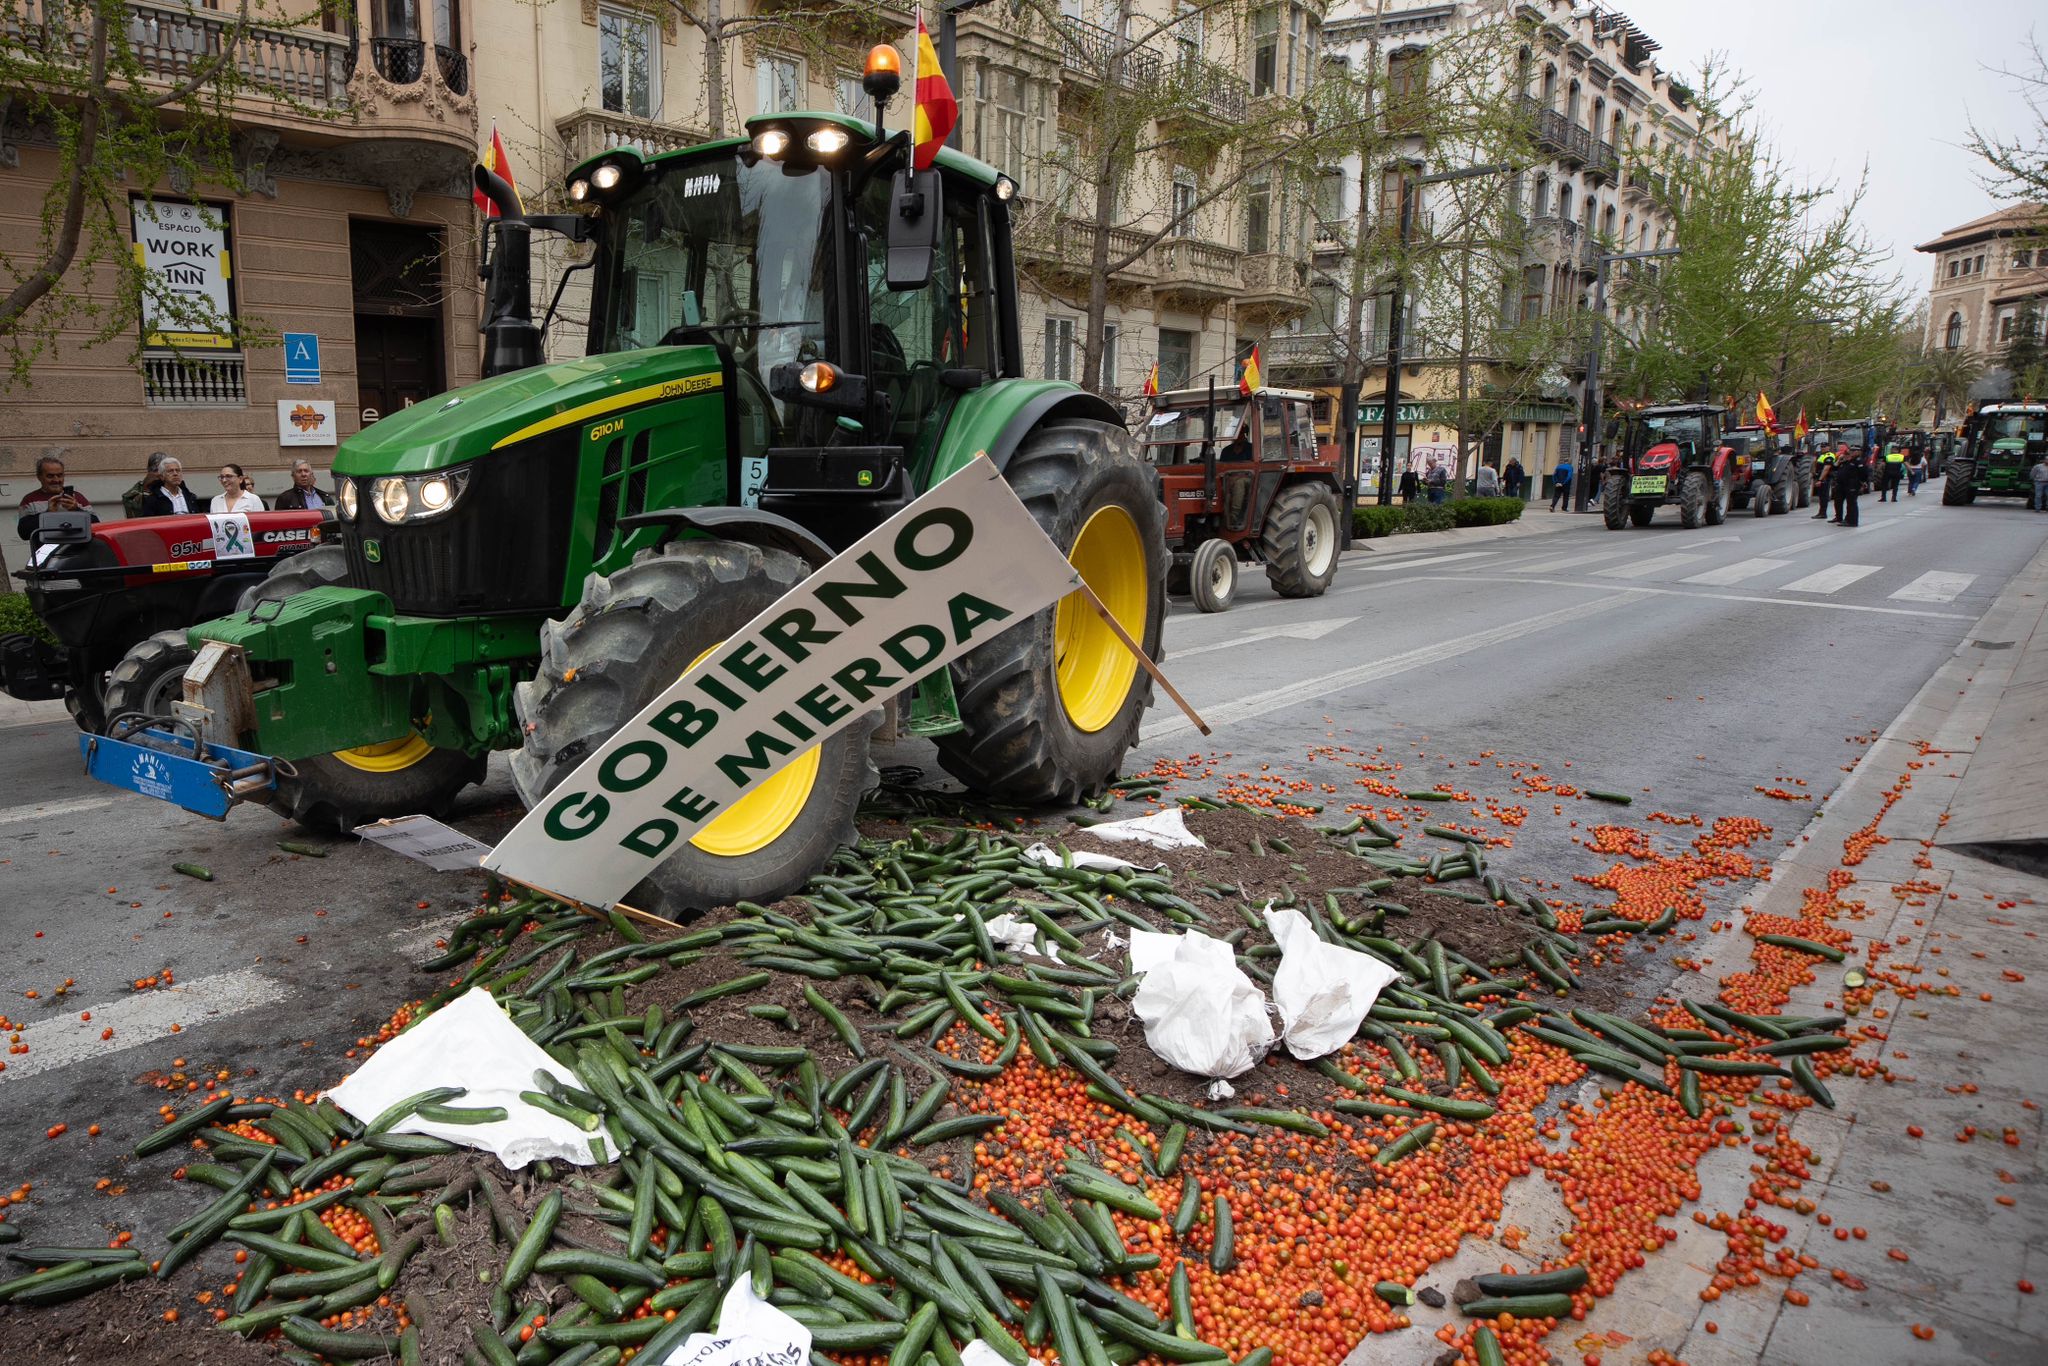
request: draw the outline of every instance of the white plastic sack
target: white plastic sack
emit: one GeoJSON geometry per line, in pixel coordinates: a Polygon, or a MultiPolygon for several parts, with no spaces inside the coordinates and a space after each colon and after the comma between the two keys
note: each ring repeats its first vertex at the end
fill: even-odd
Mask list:
{"type": "Polygon", "coordinates": [[[716,1333],[695,1332],[674,1349],[660,1366],[808,1366],[813,1333],[793,1317],[755,1296],[749,1275],[742,1274],[722,1300],[716,1333]]]}
{"type": "MultiPolygon", "coordinates": [[[[997,946],[1016,953],[1038,955],[1037,940],[1038,928],[1033,922],[1009,912],[1005,912],[987,920],[986,925],[991,941],[997,946]]],[[[1048,941],[1044,954],[1053,961],[1059,962],[1058,944],[1048,941]]]]}
{"type": "MultiPolygon", "coordinates": [[[[959,1354],[963,1366],[1008,1366],[1008,1360],[987,1343],[977,1338],[960,1349],[959,1354]]],[[[1043,1366],[1038,1358],[1032,1355],[1029,1359],[1030,1366],[1043,1366]]]]}
{"type": "Polygon", "coordinates": [[[1144,816],[1085,827],[1083,833],[1115,842],[1136,842],[1163,849],[1206,847],[1201,839],[1186,828],[1182,809],[1176,805],[1144,816]]]}
{"type": "Polygon", "coordinates": [[[590,1135],[567,1121],[524,1103],[518,1092],[534,1089],[534,1071],[544,1069],[567,1085],[583,1086],[574,1072],[558,1063],[515,1026],[487,991],[475,987],[380,1048],[346,1080],[327,1093],[337,1106],[366,1123],[394,1104],[433,1087],[464,1087],[468,1093],[450,1103],[464,1108],[503,1107],[509,1113],[505,1121],[474,1125],[437,1124],[412,1114],[394,1126],[394,1132],[419,1133],[492,1152],[507,1168],[517,1170],[536,1160],[557,1160],[579,1165],[595,1165],[590,1135]]]}
{"type": "Polygon", "coordinates": [[[1225,942],[1191,931],[1179,935],[1132,931],[1129,958],[1131,971],[1142,977],[1132,1006],[1145,1025],[1147,1045],[1161,1058],[1186,1072],[1214,1078],[1237,1076],[1255,1066],[1271,1048],[1275,1037],[1264,994],[1236,965],[1232,948],[1225,942]]]}
{"type": "MultiPolygon", "coordinates": [[[[1101,871],[1119,871],[1133,869],[1138,865],[1119,857],[1086,850],[1069,850],[1074,868],[1101,871]]],[[[1027,858],[1044,866],[1053,867],[1065,866],[1060,853],[1043,843],[1035,843],[1024,852],[1027,858]]]]}
{"type": "Polygon", "coordinates": [[[1303,913],[1292,909],[1268,910],[1264,918],[1283,954],[1273,979],[1273,992],[1287,1049],[1298,1059],[1309,1060],[1334,1052],[1352,1039],[1377,996],[1397,975],[1394,968],[1369,955],[1322,941],[1303,913]]]}

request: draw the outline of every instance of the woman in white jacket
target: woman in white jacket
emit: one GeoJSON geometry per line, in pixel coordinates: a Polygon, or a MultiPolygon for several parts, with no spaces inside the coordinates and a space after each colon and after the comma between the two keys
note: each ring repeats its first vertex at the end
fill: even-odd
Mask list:
{"type": "Polygon", "coordinates": [[[219,476],[223,491],[212,498],[209,511],[214,514],[262,512],[266,508],[261,497],[253,492],[251,483],[239,465],[230,463],[222,466],[219,476]]]}

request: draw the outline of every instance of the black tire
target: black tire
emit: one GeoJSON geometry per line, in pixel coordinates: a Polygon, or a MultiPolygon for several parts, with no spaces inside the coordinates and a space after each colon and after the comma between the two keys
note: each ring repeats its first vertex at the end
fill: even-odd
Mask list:
{"type": "Polygon", "coordinates": [[[182,678],[196,656],[184,629],[173,629],[150,635],[131,648],[110,675],[102,703],[104,718],[113,719],[131,713],[154,717],[170,717],[172,704],[182,698],[182,678]]]}
{"type": "Polygon", "coordinates": [[[1731,487],[1728,500],[1728,506],[1731,511],[1747,510],[1751,505],[1753,485],[1737,483],[1731,487]]]}
{"type": "Polygon", "coordinates": [[[1974,459],[1955,455],[1948,463],[1942,496],[1943,504],[1949,506],[1967,506],[1974,502],[1976,491],[1973,486],[1974,472],[1974,459]]]}
{"type": "MultiPolygon", "coordinates": [[[[691,540],[643,552],[615,574],[587,578],[580,603],[562,620],[543,623],[538,675],[515,688],[515,705],[525,733],[523,747],[511,757],[512,774],[520,797],[530,809],[706,652],[731,636],[811,573],[805,561],[786,552],[718,540],[691,540]]],[[[857,805],[875,780],[869,741],[881,715],[867,713],[820,745],[819,766],[803,805],[763,847],[743,853],[716,854],[684,841],[623,899],[633,906],[675,919],[740,900],[771,902],[795,890],[827,863],[836,849],[854,840],[857,805]]]]}
{"type": "Polygon", "coordinates": [[[1637,528],[1647,528],[1652,522],[1659,504],[1651,502],[1634,502],[1629,505],[1629,517],[1632,525],[1637,528]]]}
{"type": "Polygon", "coordinates": [[[1773,486],[1769,498],[1769,512],[1773,515],[1783,515],[1790,511],[1793,493],[1789,482],[1795,477],[1789,467],[1785,473],[1785,481],[1773,486]]]}
{"type": "Polygon", "coordinates": [[[245,612],[262,602],[287,598],[308,589],[346,583],[347,563],[345,549],[337,543],[313,547],[277,561],[265,577],[242,592],[236,602],[236,613],[245,612]]]}
{"type": "Polygon", "coordinates": [[[1704,470],[1696,470],[1683,473],[1680,477],[1678,502],[1681,526],[1688,530],[1698,529],[1705,521],[1708,502],[1710,480],[1704,470]]]}
{"type": "Polygon", "coordinates": [[[1322,596],[1334,578],[1341,548],[1340,505],[1336,493],[1323,484],[1299,483],[1282,488],[1269,509],[1261,534],[1261,551],[1269,583],[1282,597],[1307,598],[1322,596]]]}
{"type": "MultiPolygon", "coordinates": [[[[1133,662],[1127,689],[1113,715],[1091,730],[1076,725],[1057,686],[1054,606],[1005,632],[952,665],[962,730],[937,739],[940,762],[947,771],[977,792],[1021,803],[1070,803],[1098,793],[1116,776],[1151,698],[1151,677],[1133,662]]],[[[1090,420],[1066,419],[1044,424],[1025,437],[1006,467],[1006,480],[1056,546],[1069,554],[1088,519],[1109,508],[1122,509],[1143,545],[1145,597],[1139,629],[1131,632],[1151,657],[1158,661],[1165,603],[1164,514],[1151,470],[1135,455],[1128,434],[1118,426],[1090,420]]]]}
{"type": "Polygon", "coordinates": [[[1809,455],[1800,455],[1795,458],[1793,465],[1793,480],[1796,485],[1796,497],[1792,505],[1792,510],[1801,510],[1810,506],[1813,498],[1814,474],[1813,457],[1809,455]]]}
{"type": "Polygon", "coordinates": [[[1765,484],[1757,484],[1752,486],[1749,499],[1753,516],[1760,519],[1768,515],[1772,507],[1772,502],[1775,495],[1772,486],[1765,484]]]}
{"type": "Polygon", "coordinates": [[[1708,498],[1704,511],[1705,523],[1709,526],[1719,526],[1725,523],[1728,513],[1730,493],[1729,481],[1725,479],[1708,481],[1708,498]]]}
{"type": "MultiPolygon", "coordinates": [[[[422,814],[438,817],[446,813],[464,786],[484,780],[488,758],[435,748],[406,767],[377,771],[328,754],[290,761],[290,772],[282,771],[270,808],[310,829],[343,834],[361,824],[388,817],[422,814]]],[[[242,592],[235,611],[243,614],[263,602],[282,600],[309,589],[344,583],[347,577],[346,553],[340,544],[327,544],[297,553],[278,562],[263,579],[242,592]]]]}
{"type": "Polygon", "coordinates": [[[64,701],[67,712],[81,731],[88,733],[103,733],[107,717],[104,708],[105,683],[98,671],[92,671],[83,682],[75,677],[72,684],[65,692],[64,701]]]}
{"type": "Polygon", "coordinates": [[[1172,596],[1185,597],[1192,593],[1191,568],[1191,559],[1184,557],[1177,557],[1169,566],[1166,583],[1167,593],[1172,596]]]}
{"type": "Polygon", "coordinates": [[[1197,548],[1190,572],[1191,593],[1195,606],[1204,613],[1214,613],[1227,610],[1233,602],[1238,575],[1238,567],[1234,547],[1228,542],[1221,540],[1209,540],[1197,548]]]}
{"type": "Polygon", "coordinates": [[[1605,528],[1610,531],[1624,529],[1628,519],[1629,506],[1626,475],[1617,473],[1603,477],[1600,490],[1601,507],[1605,528]]]}

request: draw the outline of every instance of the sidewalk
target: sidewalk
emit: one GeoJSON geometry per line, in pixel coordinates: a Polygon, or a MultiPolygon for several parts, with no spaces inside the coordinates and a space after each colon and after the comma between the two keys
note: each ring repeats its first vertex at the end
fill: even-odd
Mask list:
{"type": "Polygon", "coordinates": [[[1545,504],[1532,503],[1517,521],[1499,525],[1467,527],[1356,540],[1345,555],[1382,555],[1434,549],[1477,542],[1515,539],[1601,525],[1598,515],[1550,511],[1545,504]]]}
{"type": "MultiPolygon", "coordinates": [[[[1815,1202],[1811,1215],[1770,1204],[1763,1155],[1747,1143],[1710,1152],[1699,1166],[1700,1197],[1669,1225],[1677,1236],[1589,1314],[1587,1328],[1634,1340],[1604,1353],[1606,1366],[1638,1362],[1657,1347],[1693,1366],[1913,1361],[1917,1365],[2048,1361],[2048,1169],[2042,1162],[2048,1059],[2038,1040],[2048,1001],[2048,942],[2040,932],[2048,880],[1981,861],[1936,843],[1976,773],[2009,774],[2016,759],[2038,762],[2041,745],[1993,747],[1987,727],[2016,671],[2010,653],[1985,647],[2014,637],[1995,628],[2040,619],[2047,548],[2005,589],[1968,642],[1935,674],[1759,883],[1734,921],[1686,946],[1701,971],[1682,973],[1665,989],[1672,997],[1713,998],[1723,976],[1749,966],[1753,942],[1741,924],[1751,914],[1796,916],[1806,891],[1838,883],[1836,926],[1855,936],[1844,965],[1817,962],[1814,980],[1794,991],[1785,1014],[1826,1014],[1844,1009],[1846,971],[1863,969],[1878,992],[1849,1024],[1858,1054],[1886,1069],[1868,1080],[1845,1069],[1830,1080],[1837,1109],[1753,1107],[1736,1115],[1751,1132],[1778,1121],[1778,1160],[1806,1173],[1784,1197],[1815,1202]],[[1748,1208],[1786,1229],[1762,1254],[1809,1256],[1819,1264],[1789,1283],[1775,1276],[1702,1300],[1730,1237],[1693,1221],[1690,1211],[1740,1216],[1748,1208]],[[1789,1286],[1812,1301],[1803,1308],[1785,1298],[1789,1286]],[[1782,1135],[1811,1151],[1801,1161],[1782,1135]]],[[[1564,1227],[1512,1211],[1506,1217],[1540,1230],[1564,1227]]]]}
{"type": "Polygon", "coordinates": [[[71,719],[62,700],[35,702],[23,702],[0,692],[0,729],[46,724],[72,726],[71,719]]]}

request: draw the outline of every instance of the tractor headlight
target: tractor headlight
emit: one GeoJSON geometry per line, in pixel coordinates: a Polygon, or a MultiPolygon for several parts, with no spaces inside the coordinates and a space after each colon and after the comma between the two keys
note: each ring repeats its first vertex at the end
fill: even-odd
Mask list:
{"type": "Polygon", "coordinates": [[[341,519],[352,522],[356,519],[359,508],[359,502],[356,482],[352,479],[345,478],[340,481],[340,488],[338,494],[338,509],[341,519]]]}
{"type": "Polygon", "coordinates": [[[589,177],[592,188],[600,192],[607,192],[617,187],[624,174],[618,165],[609,162],[596,168],[589,177]]]}
{"type": "Polygon", "coordinates": [[[998,175],[995,185],[995,194],[998,199],[1006,202],[1011,200],[1015,197],[1017,190],[1017,183],[1007,176],[998,175]]]}
{"type": "Polygon", "coordinates": [[[372,497],[373,505],[380,518],[388,523],[396,524],[403,521],[413,500],[405,479],[397,477],[384,477],[375,482],[372,497]]]}
{"type": "Polygon", "coordinates": [[[817,129],[809,134],[806,141],[810,150],[821,155],[833,155],[843,150],[850,141],[849,135],[842,129],[828,126],[817,129]]]}
{"type": "Polygon", "coordinates": [[[590,193],[591,187],[589,180],[579,178],[571,183],[568,193],[573,202],[582,203],[586,201],[590,193]]]}
{"type": "Polygon", "coordinates": [[[767,129],[758,134],[754,141],[754,149],[762,158],[777,159],[784,155],[789,149],[790,139],[788,132],[781,129],[767,129]]]}

